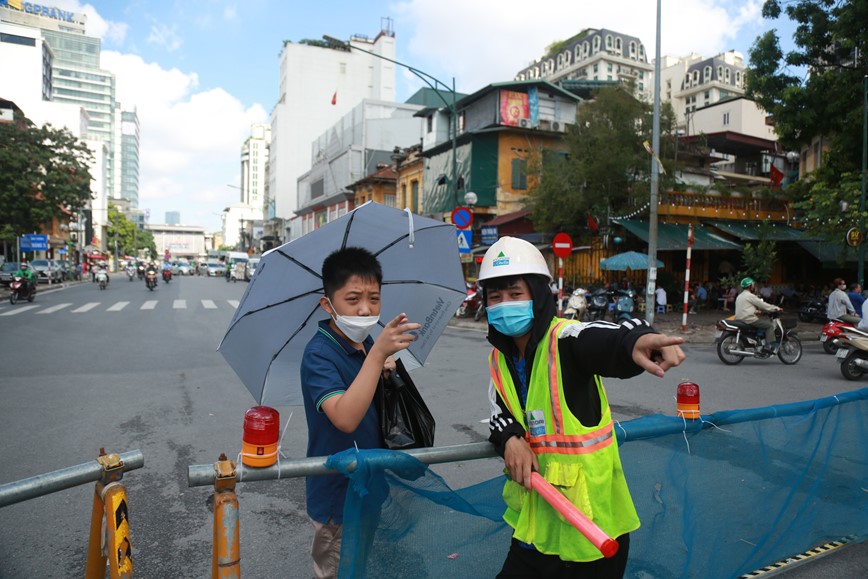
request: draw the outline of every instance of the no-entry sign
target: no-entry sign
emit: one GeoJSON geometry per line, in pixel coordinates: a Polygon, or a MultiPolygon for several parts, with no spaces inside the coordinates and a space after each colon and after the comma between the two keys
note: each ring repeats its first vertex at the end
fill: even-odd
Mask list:
{"type": "Polygon", "coordinates": [[[555,255],[560,258],[567,258],[571,254],[573,247],[571,237],[567,234],[562,232],[555,235],[552,244],[552,248],[555,255]]]}

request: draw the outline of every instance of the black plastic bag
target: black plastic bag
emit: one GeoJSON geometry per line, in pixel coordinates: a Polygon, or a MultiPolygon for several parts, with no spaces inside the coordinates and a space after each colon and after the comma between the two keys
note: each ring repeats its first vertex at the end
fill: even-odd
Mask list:
{"type": "Polygon", "coordinates": [[[387,449],[396,450],[429,447],[433,446],[434,441],[435,421],[400,359],[396,363],[397,369],[390,373],[389,378],[380,382],[381,387],[377,397],[382,432],[387,449]]]}

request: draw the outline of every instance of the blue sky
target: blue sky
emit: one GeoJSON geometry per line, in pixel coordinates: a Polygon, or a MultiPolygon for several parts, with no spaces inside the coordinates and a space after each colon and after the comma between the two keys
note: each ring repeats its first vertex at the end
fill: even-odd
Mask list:
{"type": "MultiPolygon", "coordinates": [[[[88,14],[88,34],[102,38],[102,66],[117,75],[118,99],[126,106],[137,106],[142,128],[140,207],[150,209],[151,222],[162,223],[165,211],[180,210],[183,223],[219,229],[221,209],[238,201],[238,191],[226,185],[239,183],[239,152],[251,123],[265,121],[278,96],[278,66],[283,40],[319,39],[324,34],[345,39],[356,33],[374,37],[381,29],[381,19],[389,17],[396,35],[397,59],[449,83],[454,75],[459,92],[472,92],[487,84],[511,79],[516,71],[543,54],[547,44],[570,37],[584,28],[608,28],[641,38],[650,57],[654,57],[656,6],[652,0],[622,0],[600,3],[559,0],[537,0],[532,3],[515,0],[333,0],[327,3],[308,0],[187,1],[161,0],[98,0],[87,4],[76,0],[45,0],[50,4],[88,14]]],[[[781,37],[791,37],[790,23],[763,21],[760,12],[762,0],[663,0],[662,54],[685,55],[693,51],[707,57],[732,48],[743,53],[747,61],[749,48],[757,35],[782,24],[781,37]]],[[[399,100],[407,98],[421,85],[411,74],[401,71],[396,86],[399,100]]]]}

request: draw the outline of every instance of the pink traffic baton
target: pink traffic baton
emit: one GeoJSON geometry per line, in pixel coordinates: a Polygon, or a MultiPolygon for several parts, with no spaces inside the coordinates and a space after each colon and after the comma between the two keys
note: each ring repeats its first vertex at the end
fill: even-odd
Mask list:
{"type": "Polygon", "coordinates": [[[556,489],[537,472],[531,472],[532,488],[555,509],[599,550],[605,558],[611,558],[616,554],[619,548],[618,542],[610,537],[598,526],[572,504],[556,489]]]}

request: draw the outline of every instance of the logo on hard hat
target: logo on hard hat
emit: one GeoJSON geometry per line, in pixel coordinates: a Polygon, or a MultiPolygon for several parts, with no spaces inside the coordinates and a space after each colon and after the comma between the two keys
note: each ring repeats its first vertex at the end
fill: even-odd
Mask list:
{"type": "Polygon", "coordinates": [[[498,256],[493,260],[492,265],[493,267],[505,265],[509,265],[510,259],[505,256],[503,252],[500,252],[498,256]]]}

